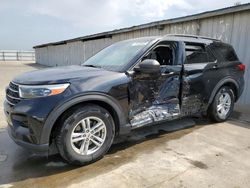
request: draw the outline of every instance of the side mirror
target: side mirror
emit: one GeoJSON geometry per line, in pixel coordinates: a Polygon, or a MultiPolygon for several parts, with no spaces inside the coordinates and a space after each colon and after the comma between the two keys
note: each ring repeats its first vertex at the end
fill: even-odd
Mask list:
{"type": "Polygon", "coordinates": [[[139,72],[149,74],[160,73],[160,64],[157,60],[151,59],[146,59],[144,60],[140,63],[138,68],[135,69],[136,72],[139,72]]]}

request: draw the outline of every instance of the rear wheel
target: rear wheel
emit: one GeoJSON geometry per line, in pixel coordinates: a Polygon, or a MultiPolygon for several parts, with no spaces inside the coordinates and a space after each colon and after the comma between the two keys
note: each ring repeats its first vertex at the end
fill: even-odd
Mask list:
{"type": "Polygon", "coordinates": [[[112,144],[115,132],[115,128],[114,123],[112,117],[107,110],[99,106],[95,105],[88,105],[80,108],[70,113],[66,119],[61,119],[62,126],[57,133],[56,143],[59,151],[61,155],[64,159],[70,163],[74,164],[81,165],[87,164],[95,161],[101,158],[108,150],[112,144]]]}
{"type": "Polygon", "coordinates": [[[209,117],[213,120],[217,122],[222,122],[228,119],[229,115],[230,116],[233,111],[235,98],[233,90],[229,87],[227,86],[223,86],[217,93],[213,101],[210,106],[208,111],[209,117]]]}

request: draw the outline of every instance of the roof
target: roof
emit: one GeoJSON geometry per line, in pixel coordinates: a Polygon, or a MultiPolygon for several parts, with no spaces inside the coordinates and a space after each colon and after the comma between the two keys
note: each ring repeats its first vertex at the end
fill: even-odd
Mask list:
{"type": "Polygon", "coordinates": [[[248,4],[245,4],[219,9],[211,11],[207,11],[202,13],[171,19],[163,20],[140,25],[109,31],[85,36],[56,42],[47,43],[35,46],[32,48],[40,48],[48,46],[52,46],[65,44],[71,42],[80,41],[97,40],[95,39],[107,38],[112,37],[113,34],[118,34],[137,30],[142,29],[159,26],[164,25],[172,24],[176,23],[189,21],[201,19],[228,14],[238,12],[249,10],[250,10],[250,3],[246,3],[248,4]]]}
{"type": "Polygon", "coordinates": [[[168,34],[164,36],[160,39],[165,40],[170,40],[179,41],[199,43],[209,44],[213,42],[220,42],[222,41],[214,38],[213,38],[201,36],[195,35],[176,34],[168,34]]]}

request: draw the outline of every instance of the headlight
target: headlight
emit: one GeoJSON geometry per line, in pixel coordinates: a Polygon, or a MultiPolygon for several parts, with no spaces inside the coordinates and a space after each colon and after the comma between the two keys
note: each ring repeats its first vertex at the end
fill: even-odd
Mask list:
{"type": "Polygon", "coordinates": [[[33,98],[49,96],[56,95],[61,93],[71,84],[67,83],[66,84],[62,84],[48,85],[41,85],[33,86],[23,85],[19,85],[19,93],[21,98],[33,98]]]}

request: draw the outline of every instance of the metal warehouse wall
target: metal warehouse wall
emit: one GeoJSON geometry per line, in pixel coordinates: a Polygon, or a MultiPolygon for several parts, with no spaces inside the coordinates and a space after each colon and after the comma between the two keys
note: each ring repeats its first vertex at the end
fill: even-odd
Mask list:
{"type": "Polygon", "coordinates": [[[115,42],[126,39],[147,36],[172,34],[189,34],[207,36],[220,39],[233,45],[241,61],[248,66],[247,67],[245,77],[246,85],[244,93],[239,102],[241,104],[250,104],[250,83],[249,79],[250,73],[249,74],[250,60],[250,10],[245,10],[247,11],[236,12],[228,14],[206,18],[198,19],[191,21],[168,24],[160,27],[154,26],[146,28],[142,28],[137,30],[128,31],[116,34],[112,34],[112,38],[107,38],[84,41],[67,42],[66,44],[55,45],[51,45],[43,47],[35,48],[36,56],[36,63],[52,66],[56,66],[79,64],[103,48],[115,42]]]}

